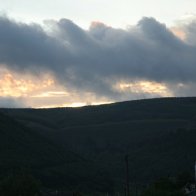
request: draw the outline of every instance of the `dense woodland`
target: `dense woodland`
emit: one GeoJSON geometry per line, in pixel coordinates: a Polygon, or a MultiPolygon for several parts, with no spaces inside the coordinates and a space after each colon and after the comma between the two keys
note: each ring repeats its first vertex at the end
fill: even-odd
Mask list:
{"type": "Polygon", "coordinates": [[[163,98],[123,102],[98,106],[89,106],[78,108],[33,109],[0,109],[0,181],[4,182],[9,176],[18,175],[18,173],[27,173],[39,182],[41,188],[46,189],[52,188],[54,190],[76,191],[86,194],[98,195],[107,193],[113,195],[118,193],[123,195],[125,187],[125,155],[129,155],[129,164],[130,190],[136,194],[143,192],[143,194],[150,195],[149,187],[163,179],[167,179],[166,182],[175,184],[173,189],[176,195],[180,195],[176,187],[177,180],[180,174],[185,173],[190,175],[189,182],[194,174],[194,163],[196,159],[196,98],[192,97],[188,98],[163,98]]]}

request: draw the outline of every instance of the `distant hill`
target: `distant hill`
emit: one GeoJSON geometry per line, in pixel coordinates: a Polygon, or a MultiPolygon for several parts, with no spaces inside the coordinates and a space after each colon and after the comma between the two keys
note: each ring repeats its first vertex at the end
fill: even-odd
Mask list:
{"type": "MultiPolygon", "coordinates": [[[[23,159],[25,164],[28,159],[33,167],[40,164],[49,176],[57,181],[59,185],[72,187],[76,186],[80,189],[94,189],[98,191],[105,191],[112,187],[123,189],[125,168],[124,157],[127,153],[129,155],[130,177],[132,182],[147,183],[157,178],[170,175],[171,176],[183,171],[188,171],[193,172],[194,163],[196,158],[196,97],[189,97],[187,98],[163,98],[133,101],[102,105],[98,106],[89,106],[78,108],[33,109],[1,109],[0,120],[0,140],[6,144],[1,145],[0,156],[8,157],[13,154],[13,150],[8,150],[13,142],[13,148],[17,149],[15,155],[15,159],[23,159]],[[69,160],[75,160],[74,164],[68,166],[63,164],[69,160]],[[9,130],[7,137],[1,130],[9,130]],[[46,164],[51,163],[51,167],[46,164]]],[[[39,176],[47,176],[43,172],[39,172],[39,176]]],[[[17,164],[16,160],[13,165],[17,164]]],[[[56,183],[51,182],[51,185],[56,183]]]]}

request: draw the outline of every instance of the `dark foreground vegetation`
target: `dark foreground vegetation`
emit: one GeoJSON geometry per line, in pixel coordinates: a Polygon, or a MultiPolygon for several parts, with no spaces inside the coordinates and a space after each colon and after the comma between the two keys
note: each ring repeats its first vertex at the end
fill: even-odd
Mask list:
{"type": "Polygon", "coordinates": [[[131,194],[154,195],[182,195],[182,188],[186,184],[180,185],[177,182],[178,176],[184,172],[194,175],[194,164],[196,157],[196,98],[165,98],[161,99],[156,99],[124,102],[99,106],[90,106],[79,108],[33,109],[0,109],[0,191],[3,190],[3,183],[8,184],[14,179],[27,177],[35,190],[34,195],[45,194],[36,190],[55,190],[73,193],[88,195],[124,195],[125,183],[125,163],[124,159],[125,155],[129,155],[129,166],[130,188],[131,194]]]}

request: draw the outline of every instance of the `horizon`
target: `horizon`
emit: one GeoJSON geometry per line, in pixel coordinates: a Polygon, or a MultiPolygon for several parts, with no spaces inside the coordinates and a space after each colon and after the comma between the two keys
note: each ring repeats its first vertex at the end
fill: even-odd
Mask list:
{"type": "Polygon", "coordinates": [[[88,107],[96,107],[110,105],[121,104],[129,102],[135,102],[146,101],[159,100],[163,100],[170,99],[168,100],[177,99],[185,99],[196,98],[196,96],[191,96],[187,97],[159,97],[145,98],[129,100],[126,100],[114,102],[110,102],[98,104],[92,104],[88,105],[84,103],[76,103],[76,105],[68,106],[62,106],[46,107],[28,107],[0,107],[0,109],[4,110],[14,109],[19,110],[23,109],[26,110],[31,109],[35,110],[54,109],[64,109],[68,108],[73,109],[78,109],[88,107]]]}

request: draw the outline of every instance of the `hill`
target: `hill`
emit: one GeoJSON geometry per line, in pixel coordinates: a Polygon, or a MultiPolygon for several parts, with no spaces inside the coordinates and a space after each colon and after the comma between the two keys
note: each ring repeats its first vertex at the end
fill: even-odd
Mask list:
{"type": "MultiPolygon", "coordinates": [[[[30,128],[25,126],[20,122],[0,112],[0,179],[5,177],[6,175],[10,175],[14,173],[22,172],[26,172],[31,173],[35,176],[42,181],[44,186],[59,186],[59,180],[61,185],[66,185],[70,183],[71,179],[74,180],[73,173],[74,175],[74,170],[82,170],[84,166],[88,165],[88,162],[73,152],[65,149],[60,145],[47,138],[30,128]],[[67,177],[66,179],[62,178],[62,174],[67,177]],[[59,176],[58,172],[61,174],[59,176]]],[[[82,172],[77,172],[78,175],[82,172]]]]}
{"type": "MultiPolygon", "coordinates": [[[[21,133],[21,127],[28,129],[29,145],[33,150],[32,155],[43,157],[34,149],[48,149],[49,152],[55,152],[46,158],[59,161],[55,168],[49,171],[51,178],[61,178],[56,181],[63,186],[72,180],[71,186],[76,186],[80,189],[88,189],[89,187],[97,191],[106,191],[111,187],[123,190],[125,168],[124,157],[127,153],[129,157],[130,176],[132,182],[143,183],[147,183],[162,176],[172,176],[184,171],[188,171],[193,172],[194,163],[196,155],[196,121],[196,98],[190,97],[188,98],[164,98],[123,102],[98,106],[89,106],[78,108],[33,109],[1,109],[0,111],[20,125],[20,134],[16,134],[17,141],[25,141],[21,133]],[[73,164],[69,166],[70,173],[62,172],[67,170],[67,166],[62,166],[67,160],[67,155],[68,151],[71,157],[77,160],[77,166],[73,164]],[[64,155],[62,159],[56,157],[60,152],[64,155]],[[37,145],[32,138],[36,136],[37,145]]],[[[18,126],[9,127],[11,123],[8,123],[3,126],[11,130],[18,126]]],[[[1,153],[10,155],[11,151],[1,150],[1,153]]],[[[20,151],[16,156],[26,156],[26,154],[20,151]]],[[[23,148],[24,143],[20,143],[16,146],[23,148]]],[[[43,168],[47,168],[47,164],[43,163],[43,168]]],[[[16,133],[10,132],[10,137],[16,133]]],[[[42,163],[42,157],[37,162],[42,163]]],[[[8,137],[2,140],[9,141],[8,137]]],[[[43,151],[47,154],[47,150],[43,151]]],[[[3,123],[6,119],[1,121],[3,123]]]]}

